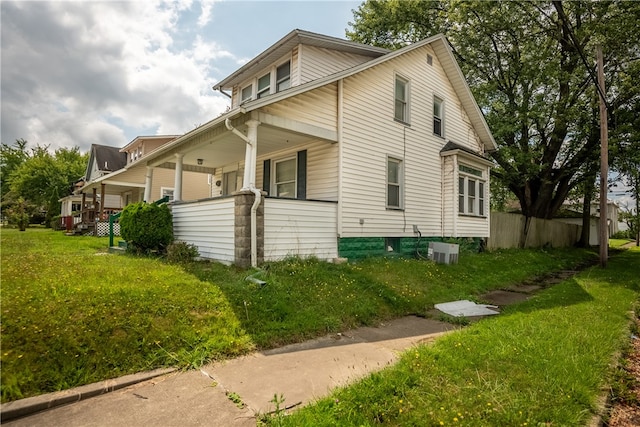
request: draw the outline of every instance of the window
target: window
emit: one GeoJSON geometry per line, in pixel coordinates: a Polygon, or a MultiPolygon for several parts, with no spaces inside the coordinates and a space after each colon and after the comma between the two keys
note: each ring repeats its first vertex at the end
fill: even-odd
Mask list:
{"type": "Polygon", "coordinates": [[[403,177],[402,164],[401,160],[388,157],[387,160],[387,207],[389,208],[402,209],[402,181],[403,177]]]}
{"type": "Polygon", "coordinates": [[[252,83],[241,90],[241,103],[251,100],[253,95],[253,87],[252,83]]]}
{"type": "Polygon", "coordinates": [[[409,85],[408,81],[396,75],[395,82],[395,104],[394,117],[396,120],[408,123],[408,91],[409,85]]]}
{"type": "Polygon", "coordinates": [[[258,99],[269,94],[270,93],[271,75],[272,74],[268,73],[258,79],[257,96],[258,99]]]}
{"type": "Polygon", "coordinates": [[[233,193],[237,190],[237,171],[233,171],[229,172],[223,173],[223,190],[222,195],[229,195],[233,193]]]}
{"type": "Polygon", "coordinates": [[[296,158],[287,159],[275,162],[275,180],[274,184],[275,188],[275,195],[278,197],[296,198],[296,158]]]}
{"type": "Polygon", "coordinates": [[[290,88],[290,61],[287,62],[277,67],[276,74],[276,93],[286,89],[290,88]]]}
{"type": "Polygon", "coordinates": [[[170,188],[163,188],[165,187],[161,188],[161,198],[167,197],[168,196],[169,197],[169,201],[173,201],[174,197],[174,189],[170,188]]]}
{"type": "Polygon", "coordinates": [[[439,136],[443,137],[443,102],[439,97],[434,97],[433,110],[433,133],[439,136]]]}
{"type": "Polygon", "coordinates": [[[459,165],[459,171],[463,173],[459,177],[459,182],[458,186],[459,192],[459,213],[462,214],[477,216],[485,216],[485,182],[480,179],[483,175],[482,171],[462,165],[459,165]]]}

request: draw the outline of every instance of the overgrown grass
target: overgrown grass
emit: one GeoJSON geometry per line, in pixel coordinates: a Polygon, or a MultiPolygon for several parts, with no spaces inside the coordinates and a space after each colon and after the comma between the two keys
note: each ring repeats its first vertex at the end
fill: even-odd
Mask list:
{"type": "Polygon", "coordinates": [[[355,326],[364,325],[407,314],[426,315],[434,303],[463,298],[475,299],[486,290],[505,287],[530,277],[573,266],[597,256],[592,252],[583,250],[548,250],[506,251],[478,254],[463,254],[459,265],[436,265],[426,261],[395,259],[372,259],[354,264],[334,265],[314,260],[292,259],[267,265],[263,271],[244,271],[215,263],[201,262],[182,266],[170,265],[156,259],[106,254],[107,240],[93,237],[68,237],[58,232],[30,229],[26,232],[4,229],[0,236],[2,240],[2,327],[1,332],[2,402],[97,381],[133,372],[164,366],[193,367],[212,359],[231,357],[258,348],[268,348],[355,326]],[[267,282],[262,286],[245,280],[250,273],[267,282]]]}
{"type": "Polygon", "coordinates": [[[612,248],[618,248],[625,245],[626,244],[633,241],[634,240],[628,239],[609,239],[609,246],[612,248]]]}
{"type": "Polygon", "coordinates": [[[640,250],[629,250],[612,258],[607,269],[592,267],[575,277],[542,292],[529,301],[506,308],[503,315],[486,319],[465,329],[443,337],[430,346],[422,346],[406,353],[396,366],[371,376],[287,417],[274,418],[273,425],[355,426],[372,425],[418,425],[422,426],[461,425],[469,426],[584,425],[597,410],[597,401],[612,372],[611,365],[617,352],[628,338],[630,313],[640,291],[640,250]]]}
{"type": "Polygon", "coordinates": [[[216,284],[203,282],[177,268],[155,259],[106,254],[107,240],[93,237],[68,237],[52,231],[29,230],[24,232],[2,229],[2,327],[1,332],[2,402],[63,389],[152,368],[171,365],[180,367],[197,366],[207,360],[231,356],[250,351],[254,345],[216,284]]]}

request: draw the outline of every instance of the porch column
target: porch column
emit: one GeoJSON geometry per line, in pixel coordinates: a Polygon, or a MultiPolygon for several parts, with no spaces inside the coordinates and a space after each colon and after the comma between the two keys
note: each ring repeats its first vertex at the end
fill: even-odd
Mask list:
{"type": "Polygon", "coordinates": [[[97,193],[97,188],[94,187],[92,190],[92,206],[90,218],[91,221],[94,225],[94,235],[98,237],[97,228],[97,224],[95,223],[96,219],[95,217],[96,215],[97,193]]]}
{"type": "Polygon", "coordinates": [[[84,223],[88,222],[88,216],[86,204],[86,194],[84,191],[82,194],[82,198],[81,217],[81,222],[84,223]]]}
{"type": "Polygon", "coordinates": [[[105,193],[105,189],[106,185],[105,183],[101,183],[100,203],[99,220],[103,219],[104,212],[105,198],[106,198],[105,193]]]}
{"type": "Polygon", "coordinates": [[[146,169],[145,182],[144,201],[148,203],[151,203],[152,180],[153,176],[153,167],[149,166],[148,165],[146,169]]]}
{"type": "Polygon", "coordinates": [[[257,153],[257,129],[260,124],[260,122],[256,120],[250,120],[245,123],[248,127],[247,137],[248,141],[245,150],[245,165],[242,190],[248,190],[253,187],[255,188],[256,167],[257,153]]]}
{"type": "Polygon", "coordinates": [[[183,160],[184,154],[180,153],[175,153],[176,161],[174,181],[174,196],[173,200],[178,201],[182,200],[182,191],[183,169],[183,160]]]}

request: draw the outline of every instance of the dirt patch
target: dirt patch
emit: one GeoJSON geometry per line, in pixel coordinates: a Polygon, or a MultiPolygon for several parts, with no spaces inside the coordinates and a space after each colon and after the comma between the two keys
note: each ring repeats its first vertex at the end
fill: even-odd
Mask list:
{"type": "MultiPolygon", "coordinates": [[[[611,388],[615,391],[611,397],[612,403],[609,408],[609,414],[605,418],[604,425],[612,427],[640,426],[640,337],[632,335],[629,349],[625,352],[619,369],[625,374],[616,379],[620,382],[611,388]]],[[[640,319],[636,317],[636,332],[640,327],[640,319]]]]}

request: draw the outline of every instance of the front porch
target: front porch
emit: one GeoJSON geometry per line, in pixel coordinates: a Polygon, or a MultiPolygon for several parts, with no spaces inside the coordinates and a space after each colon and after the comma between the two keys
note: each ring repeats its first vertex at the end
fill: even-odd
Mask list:
{"type": "MultiPolygon", "coordinates": [[[[288,256],[310,257],[314,256],[323,260],[331,260],[338,257],[337,216],[337,202],[264,197],[256,211],[256,244],[257,264],[282,259],[288,256]]],[[[218,261],[228,264],[235,264],[245,267],[251,265],[251,226],[250,211],[254,201],[254,193],[241,191],[230,196],[219,197],[189,202],[178,202],[171,204],[173,218],[175,239],[197,246],[201,257],[218,261]]]]}

